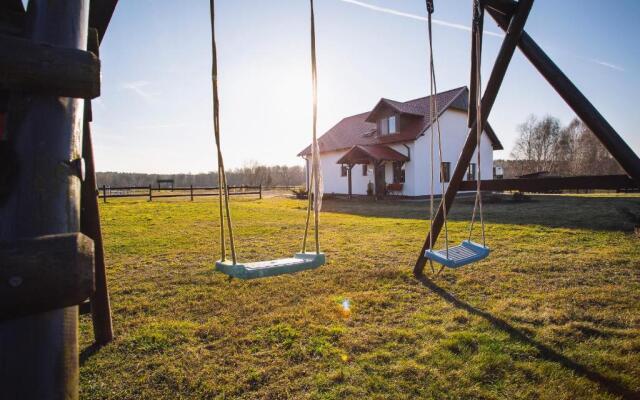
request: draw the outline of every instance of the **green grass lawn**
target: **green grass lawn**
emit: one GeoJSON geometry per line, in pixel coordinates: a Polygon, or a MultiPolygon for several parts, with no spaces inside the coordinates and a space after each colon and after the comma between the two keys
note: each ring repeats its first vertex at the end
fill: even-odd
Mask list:
{"type": "MultiPolygon", "coordinates": [[[[93,349],[90,316],[81,318],[81,397],[89,399],[262,399],[308,398],[313,399],[593,399],[640,398],[640,243],[616,207],[640,207],[639,196],[537,196],[529,203],[486,204],[488,244],[494,250],[487,261],[419,280],[412,275],[412,268],[428,228],[426,203],[404,203],[326,200],[321,218],[321,246],[328,256],[328,264],[314,271],[253,281],[230,280],[212,269],[219,250],[216,200],[152,202],[113,201],[101,207],[116,340],[101,349],[93,349]],[[343,299],[351,300],[351,315],[340,312],[343,299]]],[[[306,202],[280,198],[258,200],[233,198],[233,210],[240,259],[250,261],[291,256],[300,246],[306,202]]],[[[464,239],[471,208],[468,200],[455,204],[449,226],[451,242],[464,239]]]]}

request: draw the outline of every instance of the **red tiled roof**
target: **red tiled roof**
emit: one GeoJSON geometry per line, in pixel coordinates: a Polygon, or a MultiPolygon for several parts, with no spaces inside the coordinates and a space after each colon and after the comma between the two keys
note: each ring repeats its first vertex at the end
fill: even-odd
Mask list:
{"type": "MultiPolygon", "coordinates": [[[[320,152],[324,152],[348,149],[356,145],[367,145],[386,144],[413,141],[430,126],[431,117],[429,103],[430,96],[404,102],[399,102],[382,98],[372,111],[347,117],[342,120],[319,138],[320,152]],[[401,133],[390,135],[376,136],[376,123],[368,121],[368,117],[383,105],[389,106],[404,114],[409,114],[422,117],[413,118],[404,126],[401,133]]],[[[436,94],[438,113],[441,114],[449,108],[457,109],[466,112],[468,107],[468,87],[461,87],[436,94]]],[[[486,130],[495,150],[499,150],[503,148],[493,129],[487,123],[486,130]]],[[[310,145],[298,154],[298,156],[310,154],[310,145]]]]}
{"type": "Polygon", "coordinates": [[[407,156],[385,145],[355,145],[344,155],[337,162],[337,164],[358,164],[367,163],[372,160],[375,161],[399,161],[404,162],[410,160],[407,156]]]}

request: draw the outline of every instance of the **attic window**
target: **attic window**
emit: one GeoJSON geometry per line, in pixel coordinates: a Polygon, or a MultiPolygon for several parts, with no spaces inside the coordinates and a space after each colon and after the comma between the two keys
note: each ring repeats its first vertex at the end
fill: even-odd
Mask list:
{"type": "Polygon", "coordinates": [[[391,134],[397,133],[397,118],[396,116],[392,116],[388,118],[388,133],[391,134]]]}
{"type": "Polygon", "coordinates": [[[380,134],[383,135],[394,134],[398,132],[397,127],[398,127],[397,120],[397,116],[394,115],[387,118],[383,119],[380,120],[380,134]]]}

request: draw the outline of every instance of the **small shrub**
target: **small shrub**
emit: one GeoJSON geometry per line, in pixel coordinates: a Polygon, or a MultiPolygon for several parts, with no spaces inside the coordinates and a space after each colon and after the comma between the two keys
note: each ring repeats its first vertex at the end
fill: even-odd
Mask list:
{"type": "Polygon", "coordinates": [[[297,199],[307,199],[308,197],[308,190],[304,187],[299,187],[301,188],[296,188],[291,190],[291,191],[297,199]]]}
{"type": "Polygon", "coordinates": [[[512,201],[517,202],[526,202],[531,201],[531,197],[522,192],[514,192],[512,196],[512,201]]]}

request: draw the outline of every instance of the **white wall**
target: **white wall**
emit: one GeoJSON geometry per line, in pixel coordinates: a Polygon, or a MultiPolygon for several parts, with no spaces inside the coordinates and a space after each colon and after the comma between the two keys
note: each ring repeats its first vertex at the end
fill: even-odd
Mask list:
{"type": "MultiPolygon", "coordinates": [[[[452,175],[458,160],[468,133],[466,112],[454,110],[447,110],[440,118],[440,124],[442,140],[442,162],[451,162],[450,175],[452,175]]],[[[429,195],[431,191],[431,164],[430,151],[431,131],[430,129],[414,143],[416,157],[413,158],[414,177],[415,195],[429,195]]],[[[484,131],[481,142],[481,179],[493,179],[493,150],[491,141],[484,131]]],[[[438,137],[436,130],[434,140],[434,194],[442,194],[442,185],[440,181],[440,168],[438,150],[438,137]]],[[[472,158],[471,163],[477,163],[477,149],[472,158]]],[[[445,190],[449,185],[445,182],[445,190]]]]}
{"type": "MultiPolygon", "coordinates": [[[[431,190],[431,174],[430,147],[431,129],[414,142],[405,144],[409,146],[411,160],[405,165],[405,181],[402,194],[408,196],[422,196],[429,195],[431,190]]],[[[467,132],[467,113],[455,110],[447,110],[440,118],[440,124],[442,136],[443,162],[451,162],[450,174],[452,175],[466,138],[467,132]]],[[[348,194],[348,176],[341,177],[341,165],[336,163],[348,150],[321,153],[321,166],[323,174],[325,193],[348,194]]],[[[482,169],[481,173],[482,179],[493,179],[493,150],[490,140],[487,135],[483,132],[481,147],[482,169]]],[[[367,177],[362,175],[362,165],[355,165],[352,171],[352,194],[366,195],[367,184],[374,181],[373,166],[370,164],[367,177]]],[[[439,180],[440,170],[436,132],[434,144],[434,194],[438,195],[442,193],[441,184],[439,180]]],[[[386,182],[391,183],[393,178],[392,163],[387,163],[385,168],[386,182]]],[[[389,147],[403,154],[408,155],[407,147],[402,144],[393,144],[389,147]]],[[[477,150],[471,162],[476,164],[477,150]]]]}

